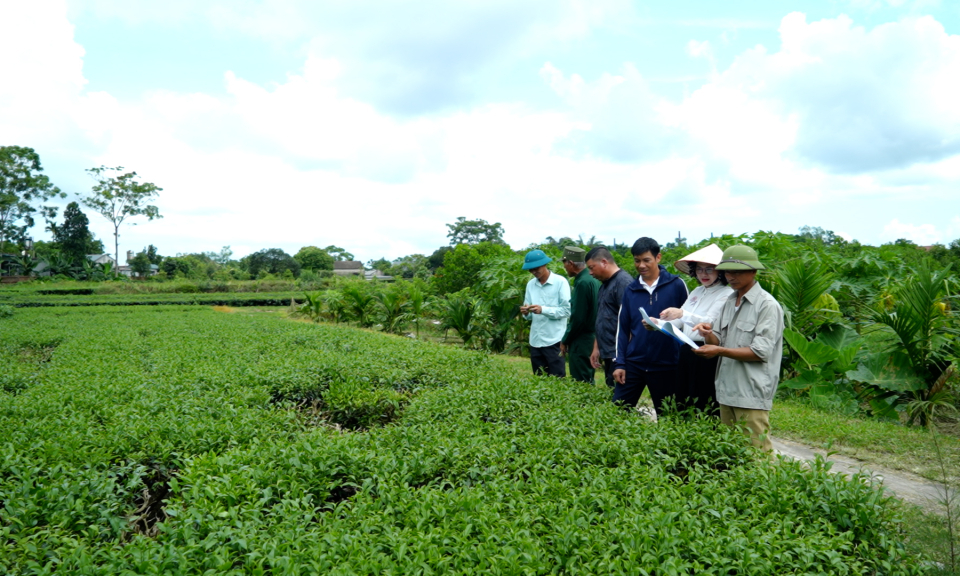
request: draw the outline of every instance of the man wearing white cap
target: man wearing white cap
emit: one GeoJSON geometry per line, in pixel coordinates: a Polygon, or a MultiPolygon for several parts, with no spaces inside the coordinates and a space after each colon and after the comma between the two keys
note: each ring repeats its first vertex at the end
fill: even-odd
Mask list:
{"type": "Polygon", "coordinates": [[[778,385],[783,343],[784,317],[780,304],[756,282],[757,271],[764,269],[754,249],[744,245],[736,245],[725,250],[717,270],[724,272],[730,286],[735,292],[726,300],[717,323],[700,323],[694,328],[700,332],[707,344],[693,351],[703,358],[721,357],[717,372],[716,389],[722,423],[730,425],[744,424],[749,431],[752,444],[767,451],[771,451],[769,412],[772,408],[772,401],[778,385]]]}

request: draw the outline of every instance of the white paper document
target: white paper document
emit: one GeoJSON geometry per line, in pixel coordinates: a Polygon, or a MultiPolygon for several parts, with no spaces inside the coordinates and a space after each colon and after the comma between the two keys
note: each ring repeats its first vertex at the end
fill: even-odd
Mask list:
{"type": "Polygon", "coordinates": [[[682,344],[687,344],[693,349],[698,349],[699,345],[695,343],[680,330],[676,329],[674,325],[670,322],[657,319],[651,318],[643,308],[640,308],[643,320],[648,324],[652,326],[657,330],[670,336],[682,344]]]}

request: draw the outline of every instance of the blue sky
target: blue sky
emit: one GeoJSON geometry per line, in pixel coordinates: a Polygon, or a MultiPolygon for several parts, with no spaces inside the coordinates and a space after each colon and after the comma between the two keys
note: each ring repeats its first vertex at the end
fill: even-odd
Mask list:
{"type": "MultiPolygon", "coordinates": [[[[365,259],[429,252],[446,243],[446,224],[461,216],[501,222],[515,249],[551,236],[584,234],[627,242],[645,234],[666,242],[679,232],[692,241],[714,234],[776,230],[790,232],[812,224],[873,245],[905,237],[922,244],[960,239],[960,2],[877,0],[801,2],[647,2],[555,0],[460,2],[181,1],[156,2],[103,0],[19,2],[0,0],[0,48],[16,56],[0,62],[0,145],[29,145],[39,152],[50,178],[73,197],[90,189],[88,167],[124,165],[163,188],[158,204],[164,219],[122,229],[121,251],[156,244],[163,255],[232,247],[238,256],[263,248],[337,244],[365,259]]],[[[93,232],[112,245],[110,225],[91,213],[93,232]]]]}

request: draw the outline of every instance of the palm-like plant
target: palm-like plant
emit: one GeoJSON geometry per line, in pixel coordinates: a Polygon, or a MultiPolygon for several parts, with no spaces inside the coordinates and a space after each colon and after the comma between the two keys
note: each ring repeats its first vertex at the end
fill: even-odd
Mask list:
{"type": "Polygon", "coordinates": [[[794,260],[787,262],[773,274],[769,292],[778,300],[785,310],[786,326],[811,337],[810,332],[832,316],[840,316],[836,301],[827,293],[834,281],[834,276],[824,264],[812,258],[794,260]]]}
{"type": "MultiPolygon", "coordinates": [[[[954,370],[950,359],[960,333],[955,327],[954,316],[946,302],[956,285],[950,266],[938,271],[929,260],[925,260],[908,275],[906,280],[895,293],[889,309],[885,306],[870,309],[867,314],[874,325],[886,329],[892,336],[890,345],[866,359],[851,377],[864,382],[866,387],[862,394],[879,413],[891,413],[898,405],[932,401],[943,388],[954,370]]],[[[926,426],[927,420],[924,410],[911,410],[911,424],[915,419],[926,426]]]]}
{"type": "Polygon", "coordinates": [[[427,299],[425,291],[415,284],[411,284],[407,290],[410,320],[414,323],[416,336],[419,340],[419,328],[421,319],[429,308],[430,304],[427,299]]]}
{"type": "Polygon", "coordinates": [[[313,293],[305,293],[304,296],[306,300],[298,309],[299,313],[305,315],[315,322],[320,322],[324,311],[324,302],[320,292],[315,292],[313,293]]]}
{"type": "Polygon", "coordinates": [[[441,321],[440,330],[446,331],[452,329],[456,331],[465,346],[470,346],[477,330],[474,321],[474,314],[476,307],[476,301],[468,294],[462,292],[449,295],[443,302],[441,313],[441,321]]]}
{"type": "Polygon", "coordinates": [[[394,285],[375,294],[374,297],[378,305],[381,316],[381,322],[385,331],[393,333],[399,333],[405,324],[410,319],[408,297],[401,287],[394,285]]]}
{"type": "Polygon", "coordinates": [[[325,306],[327,317],[333,320],[337,324],[342,321],[347,312],[347,302],[342,292],[338,290],[329,290],[323,293],[323,301],[325,306]]]}
{"type": "Polygon", "coordinates": [[[345,286],[342,292],[346,302],[346,308],[356,319],[361,327],[367,327],[371,325],[370,314],[370,309],[375,297],[368,293],[365,287],[358,282],[345,286]]]}

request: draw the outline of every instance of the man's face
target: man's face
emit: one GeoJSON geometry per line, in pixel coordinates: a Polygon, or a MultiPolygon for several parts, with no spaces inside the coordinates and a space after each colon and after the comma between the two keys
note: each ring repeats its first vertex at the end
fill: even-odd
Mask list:
{"type": "Polygon", "coordinates": [[[546,265],[531,269],[529,271],[538,281],[542,282],[549,276],[549,272],[546,265]]]}
{"type": "Polygon", "coordinates": [[[752,286],[757,272],[756,270],[728,270],[724,272],[729,286],[736,291],[742,291],[752,286]]]}
{"type": "Polygon", "coordinates": [[[586,260],[586,265],[589,272],[593,277],[601,281],[606,281],[609,277],[610,267],[605,259],[593,260],[586,260]]]}
{"type": "Polygon", "coordinates": [[[651,279],[656,275],[661,257],[660,253],[654,256],[648,251],[634,256],[634,261],[635,267],[638,273],[643,280],[651,279]]]}
{"type": "Polygon", "coordinates": [[[565,270],[569,276],[573,277],[577,275],[579,271],[573,263],[567,260],[563,260],[563,265],[565,270]]]}

